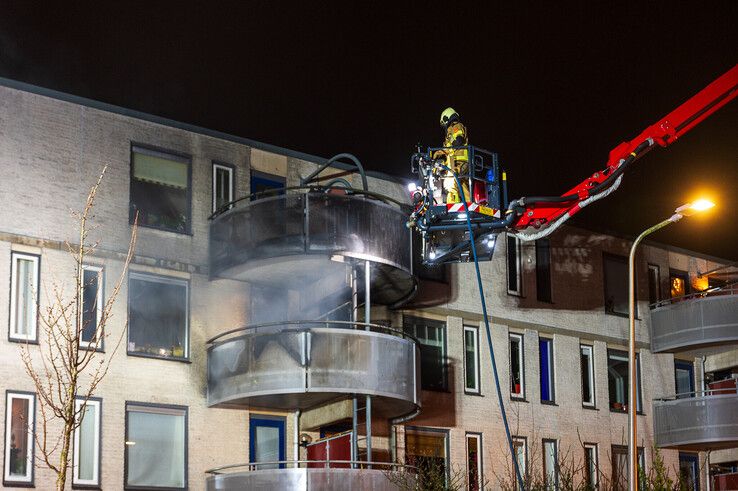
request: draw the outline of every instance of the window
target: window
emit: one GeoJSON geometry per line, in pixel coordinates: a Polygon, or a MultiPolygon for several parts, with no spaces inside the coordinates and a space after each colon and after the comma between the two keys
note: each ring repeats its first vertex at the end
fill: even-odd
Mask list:
{"type": "MultiPolygon", "coordinates": [[[[628,447],[620,445],[612,445],[612,469],[613,475],[612,477],[613,489],[617,491],[624,491],[628,489],[628,474],[629,470],[628,447]]],[[[637,450],[638,456],[639,468],[645,471],[645,460],[643,447],[638,447],[637,450]]]]}
{"type": "Polygon", "coordinates": [[[582,402],[584,406],[591,407],[595,407],[595,393],[594,372],[593,351],[593,347],[588,345],[580,345],[580,359],[582,383],[582,402]]]}
{"type": "Polygon", "coordinates": [[[415,337],[420,342],[421,364],[421,389],[440,390],[446,390],[447,388],[445,322],[406,316],[403,320],[405,332],[415,337]]]}
{"type": "Polygon", "coordinates": [[[214,212],[220,209],[225,205],[233,201],[234,197],[234,167],[226,164],[214,162],[212,166],[212,211],[214,212]]]}
{"type": "Polygon", "coordinates": [[[524,369],[524,349],[523,336],[520,334],[510,333],[509,337],[510,359],[510,383],[511,397],[516,398],[525,399],[524,369]]]}
{"type": "Polygon", "coordinates": [[[469,491],[478,491],[482,489],[483,478],[482,473],[483,466],[482,461],[482,435],[478,433],[466,433],[467,455],[468,481],[468,487],[469,491]]]}
{"type": "Polygon", "coordinates": [[[699,472],[699,455],[690,453],[679,452],[679,469],[681,481],[687,486],[680,488],[691,491],[699,491],[699,483],[700,479],[699,472]]]}
{"type": "Polygon", "coordinates": [[[40,256],[22,253],[11,252],[11,294],[10,317],[10,327],[9,340],[37,341],[37,325],[39,290],[39,268],[40,256]]]}
{"type": "MultiPolygon", "coordinates": [[[[628,408],[629,386],[628,361],[628,356],[627,352],[612,350],[608,350],[608,383],[610,410],[617,411],[627,412],[628,408]]],[[[640,370],[639,355],[636,354],[637,411],[641,411],[640,382],[640,370]]]]}
{"type": "Polygon", "coordinates": [[[547,239],[540,239],[535,242],[536,262],[536,278],[537,300],[544,302],[552,302],[551,266],[550,249],[550,241],[547,239]]]}
{"type": "Polygon", "coordinates": [[[93,266],[83,265],[82,270],[83,276],[81,318],[80,346],[86,348],[103,349],[104,338],[103,333],[98,331],[104,306],[103,301],[103,272],[102,268],[93,266]]]}
{"type": "Polygon", "coordinates": [[[552,403],[555,401],[554,373],[553,346],[553,339],[539,338],[540,375],[541,391],[541,401],[552,403]]]}
{"type": "MultiPolygon", "coordinates": [[[[253,170],[251,170],[250,181],[250,188],[251,194],[260,193],[267,191],[284,188],[286,182],[284,177],[265,173],[253,170]]],[[[265,196],[252,196],[251,200],[262,199],[260,198],[276,195],[274,194],[269,194],[265,196]]],[[[277,194],[283,194],[283,192],[277,194]]]]}
{"type": "Polygon", "coordinates": [[[131,149],[130,218],[132,224],[138,212],[138,224],[180,233],[190,233],[191,169],[190,158],[183,156],[133,145],[131,149]]]}
{"type": "Polygon", "coordinates": [[[649,304],[652,305],[660,301],[661,300],[660,287],[660,270],[658,265],[648,264],[648,276],[649,298],[649,304]]]}
{"type": "Polygon", "coordinates": [[[128,354],[180,359],[188,358],[188,285],[187,281],[130,272],[129,281],[129,313],[128,354]]]}
{"type": "MultiPolygon", "coordinates": [[[[252,415],[249,420],[249,439],[250,462],[277,462],[286,460],[285,454],[286,446],[285,429],[286,419],[283,417],[260,415],[252,415]]],[[[285,468],[283,464],[269,464],[260,466],[259,465],[257,470],[268,469],[285,468]]]]}
{"type": "Polygon", "coordinates": [[[130,489],[143,488],[147,489],[154,488],[183,489],[187,488],[187,407],[154,405],[126,402],[125,455],[125,488],[130,489]]]}
{"type": "Polygon", "coordinates": [[[405,443],[406,463],[417,468],[420,490],[425,488],[424,479],[434,483],[446,482],[448,478],[448,430],[441,430],[428,428],[406,427],[405,434],[405,443]]]}
{"type": "MultiPolygon", "coordinates": [[[[101,409],[102,403],[100,399],[88,399],[83,413],[79,427],[75,429],[73,439],[74,444],[73,463],[73,485],[100,486],[100,431],[101,409]]],[[[79,399],[75,401],[75,410],[80,411],[85,400],[79,399]]]]}
{"type": "Polygon", "coordinates": [[[598,488],[598,475],[599,471],[597,445],[593,443],[584,443],[584,464],[585,478],[588,488],[593,490],[598,488]]]}
{"type": "Polygon", "coordinates": [[[603,258],[604,270],[605,310],[608,313],[627,316],[629,312],[628,273],[628,265],[627,258],[619,256],[604,254],[603,258]]]}
{"type": "Polygon", "coordinates": [[[674,270],[670,270],[670,298],[674,298],[681,297],[690,293],[690,288],[688,274],[683,271],[674,270]]]}
{"type": "Polygon", "coordinates": [[[465,370],[465,389],[467,392],[478,393],[480,392],[479,345],[479,328],[472,326],[464,326],[465,370]]]}
{"type": "Polygon", "coordinates": [[[514,236],[508,235],[507,238],[507,267],[508,293],[515,295],[522,295],[522,284],[521,280],[522,272],[521,245],[521,241],[514,236]]]}
{"type": "Polygon", "coordinates": [[[545,488],[548,490],[559,490],[558,450],[557,440],[543,439],[543,467],[545,488]]]}
{"type": "MultiPolygon", "coordinates": [[[[513,446],[515,453],[515,457],[521,476],[525,482],[527,478],[526,474],[527,470],[527,441],[525,437],[512,436],[513,446]]],[[[515,462],[513,462],[513,467],[512,472],[515,480],[517,481],[517,477],[514,468],[515,462]]],[[[515,487],[519,490],[519,485],[515,487]]]]}
{"type": "Polygon", "coordinates": [[[695,386],[694,379],[694,364],[690,362],[679,360],[674,360],[675,380],[675,386],[677,398],[685,398],[694,397],[695,386]]]}
{"type": "Polygon", "coordinates": [[[4,485],[23,484],[33,484],[34,443],[33,436],[35,421],[35,394],[29,393],[7,391],[6,396],[6,408],[4,458],[4,485]]]}

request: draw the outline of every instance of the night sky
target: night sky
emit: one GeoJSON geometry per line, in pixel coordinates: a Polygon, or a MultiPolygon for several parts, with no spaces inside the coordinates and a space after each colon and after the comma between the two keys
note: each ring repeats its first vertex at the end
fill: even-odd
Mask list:
{"type": "MultiPolygon", "coordinates": [[[[468,127],[471,143],[499,152],[508,174],[512,196],[561,194],[603,166],[612,147],[635,136],[738,62],[738,1],[715,2],[578,2],[486,2],[495,5],[479,11],[471,2],[445,2],[435,11],[422,2],[412,4],[363,2],[115,2],[72,2],[42,3],[5,0],[0,5],[0,76],[14,79],[325,157],[344,151],[357,155],[367,168],[405,177],[409,174],[408,160],[416,143],[438,145],[443,137],[437,120],[443,107],[454,106],[468,127]]],[[[738,234],[733,213],[738,207],[738,101],[734,101],[669,148],[655,150],[631,168],[618,192],[581,213],[580,221],[593,228],[633,235],[671,214],[674,207],[706,191],[720,206],[708,216],[688,219],[653,236],[660,242],[738,261],[738,234]]]]}

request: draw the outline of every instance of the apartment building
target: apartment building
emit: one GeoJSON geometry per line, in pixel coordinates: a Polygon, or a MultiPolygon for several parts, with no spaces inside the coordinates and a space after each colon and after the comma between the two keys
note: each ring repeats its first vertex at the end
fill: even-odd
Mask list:
{"type": "MultiPolygon", "coordinates": [[[[469,489],[512,489],[512,461],[516,458],[527,479],[558,489],[572,466],[578,479],[602,489],[621,486],[627,473],[627,238],[571,227],[531,244],[500,234],[492,260],[481,265],[501,390],[515,449],[507,448],[473,267],[467,264],[428,268],[411,259],[411,239],[403,221],[404,185],[388,177],[369,173],[365,182],[351,165],[334,163],[318,175],[322,182],[360,189],[356,196],[297,189],[324,159],[6,80],[0,85],[0,161],[3,208],[0,214],[0,299],[0,321],[9,327],[0,344],[0,373],[5,394],[3,462],[5,487],[53,488],[53,475],[37,462],[30,429],[39,418],[39,401],[20,361],[19,346],[44,343],[37,317],[49,303],[46,286],[69,279],[72,266],[64,242],[76,243],[77,230],[68,209],[79,209],[104,165],[108,167],[96,202],[94,238],[101,244],[84,271],[87,305],[101,305],[120,275],[135,216],[139,222],[135,256],[125,277],[102,350],[113,360],[74,437],[74,488],[135,489],[207,489],[339,487],[349,484],[396,490],[395,476],[414,471],[388,462],[440,469],[443,478],[469,489]]],[[[736,470],[738,438],[736,381],[738,304],[727,261],[655,244],[644,244],[637,259],[638,418],[642,467],[652,470],[656,443],[667,467],[689,475],[695,490],[708,487],[707,453],[723,475],[736,470]],[[679,435],[668,421],[690,421],[698,407],[716,408],[693,435],[679,435]],[[719,321],[708,321],[704,312],[714,312],[719,321]]],[[[82,308],[94,326],[95,308],[82,308]]],[[[94,327],[82,339],[94,340],[94,327]]]]}

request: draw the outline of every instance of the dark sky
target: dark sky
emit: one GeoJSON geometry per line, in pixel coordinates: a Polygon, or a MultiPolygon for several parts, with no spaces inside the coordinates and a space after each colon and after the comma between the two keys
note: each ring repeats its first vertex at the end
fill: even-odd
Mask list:
{"type": "MultiPolygon", "coordinates": [[[[450,104],[460,112],[474,144],[499,152],[508,173],[512,196],[561,194],[603,166],[611,147],[636,135],[738,62],[738,1],[715,2],[488,2],[484,10],[473,8],[474,2],[445,2],[435,11],[425,3],[325,2],[93,2],[38,3],[5,0],[0,17],[0,76],[14,79],[326,157],[345,151],[358,155],[367,168],[404,176],[409,173],[408,159],[416,142],[436,146],[443,136],[437,122],[441,110],[450,104]]],[[[720,205],[710,216],[685,220],[653,237],[660,242],[738,260],[738,233],[732,213],[738,206],[738,101],[734,101],[668,149],[654,151],[632,168],[617,193],[587,209],[580,217],[588,226],[633,234],[668,216],[673,208],[704,190],[720,205]]]]}

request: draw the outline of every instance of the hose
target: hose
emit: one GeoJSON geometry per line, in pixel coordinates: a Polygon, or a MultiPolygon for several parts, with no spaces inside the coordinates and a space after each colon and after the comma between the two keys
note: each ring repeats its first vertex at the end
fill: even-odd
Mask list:
{"type": "Polygon", "coordinates": [[[466,212],[466,219],[469,232],[469,238],[475,266],[476,274],[487,338],[498,400],[505,431],[514,466],[516,476],[520,489],[524,490],[524,484],[513,442],[509,427],[502,394],[493,346],[483,287],[472,227],[471,224],[470,215],[463,189],[459,181],[457,173],[443,164],[442,167],[451,173],[459,190],[461,201],[464,205],[466,212]]]}
{"type": "Polygon", "coordinates": [[[341,153],[332,157],[325,162],[314,171],[306,177],[301,179],[300,184],[301,186],[305,186],[309,182],[332,163],[343,158],[350,160],[356,167],[361,177],[364,191],[368,191],[368,184],[366,175],[363,166],[357,157],[349,153],[341,153]]]}

